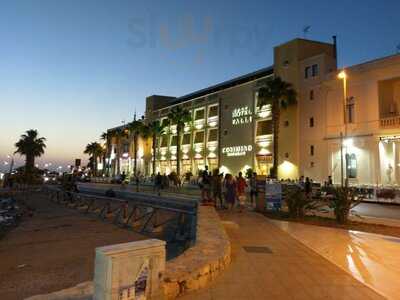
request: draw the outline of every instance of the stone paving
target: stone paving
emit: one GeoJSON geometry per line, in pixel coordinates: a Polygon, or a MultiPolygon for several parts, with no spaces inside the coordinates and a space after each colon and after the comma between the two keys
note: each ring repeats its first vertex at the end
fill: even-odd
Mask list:
{"type": "MultiPolygon", "coordinates": [[[[247,299],[303,299],[307,300],[316,299],[385,299],[358,281],[341,269],[305,246],[272,224],[263,216],[252,212],[238,213],[224,213],[220,216],[225,222],[225,227],[232,243],[232,263],[221,275],[206,288],[186,295],[180,298],[184,300],[209,299],[232,299],[236,300],[247,299]],[[244,247],[248,247],[246,252],[244,247]]],[[[316,236],[315,239],[322,239],[322,236],[316,236]]]]}

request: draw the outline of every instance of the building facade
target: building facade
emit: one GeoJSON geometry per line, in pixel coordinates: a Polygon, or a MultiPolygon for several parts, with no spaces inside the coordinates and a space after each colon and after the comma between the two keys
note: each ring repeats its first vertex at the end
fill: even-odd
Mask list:
{"type": "MultiPolygon", "coordinates": [[[[152,148],[150,139],[142,139],[140,149],[140,172],[149,175],[155,172],[168,173],[176,170],[177,148],[177,126],[168,122],[168,115],[174,107],[180,106],[189,111],[193,121],[186,124],[181,137],[181,174],[189,172],[195,175],[206,166],[211,170],[217,168],[222,172],[235,174],[250,168],[260,174],[269,174],[273,157],[273,134],[271,104],[259,104],[258,93],[268,80],[276,76],[292,84],[297,93],[297,103],[281,110],[278,152],[278,177],[295,179],[303,175],[323,183],[331,175],[335,183],[340,183],[342,178],[348,178],[350,183],[360,185],[393,185],[400,182],[400,54],[349,67],[344,70],[337,70],[336,42],[326,43],[301,39],[295,39],[274,48],[274,65],[180,97],[154,95],[146,98],[145,123],[157,120],[168,125],[156,144],[156,169],[152,170],[152,148]]],[[[122,153],[120,159],[129,156],[130,161],[121,163],[128,173],[132,173],[132,146],[122,146],[131,142],[127,139],[124,143],[113,141],[110,146],[113,150],[115,160],[116,153],[122,153]],[[129,151],[116,151],[117,146],[129,147],[129,151]]]]}

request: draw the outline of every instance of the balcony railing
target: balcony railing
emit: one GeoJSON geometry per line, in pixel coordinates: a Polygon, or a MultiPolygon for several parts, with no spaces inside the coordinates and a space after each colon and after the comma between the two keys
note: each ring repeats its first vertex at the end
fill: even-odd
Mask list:
{"type": "Polygon", "coordinates": [[[400,127],[400,116],[392,116],[394,117],[381,118],[380,121],[380,126],[383,128],[391,128],[400,127]]]}

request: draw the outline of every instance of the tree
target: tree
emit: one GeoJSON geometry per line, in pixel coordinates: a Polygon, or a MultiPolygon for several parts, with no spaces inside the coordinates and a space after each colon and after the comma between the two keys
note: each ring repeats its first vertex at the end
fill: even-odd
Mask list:
{"type": "Polygon", "coordinates": [[[111,132],[107,131],[105,132],[103,132],[100,137],[106,144],[106,148],[103,154],[103,175],[106,174],[108,174],[105,176],[109,176],[109,163],[106,164],[106,159],[107,155],[109,155],[111,140],[112,136],[111,132]]]}
{"type": "Polygon", "coordinates": [[[15,153],[18,153],[25,156],[25,174],[32,173],[35,163],[35,157],[39,157],[43,154],[46,147],[45,143],[46,139],[43,137],[38,138],[38,131],[31,129],[27,130],[25,134],[21,135],[20,139],[15,145],[16,149],[15,153]]]}
{"type": "Polygon", "coordinates": [[[152,146],[153,154],[152,169],[153,175],[155,175],[156,165],[156,159],[157,141],[158,137],[162,135],[164,132],[166,126],[162,124],[161,123],[159,120],[156,120],[149,124],[148,129],[150,136],[151,134],[152,140],[152,146]]]}
{"type": "Polygon", "coordinates": [[[92,159],[92,161],[91,159],[93,165],[92,168],[94,170],[93,173],[96,177],[97,173],[97,168],[98,158],[102,155],[104,150],[102,146],[97,142],[93,142],[88,144],[87,143],[84,153],[90,155],[92,159]]]}
{"type": "Polygon", "coordinates": [[[113,136],[116,140],[116,165],[115,163],[116,170],[113,172],[117,175],[120,175],[120,156],[121,140],[124,138],[128,138],[128,130],[125,128],[118,128],[110,132],[112,138],[113,136]]]}
{"type": "Polygon", "coordinates": [[[127,125],[130,133],[133,137],[134,153],[134,176],[137,176],[137,160],[138,144],[138,140],[139,138],[142,134],[144,130],[144,125],[142,121],[139,121],[135,119],[127,125]]]}
{"type": "Polygon", "coordinates": [[[279,162],[278,155],[279,128],[280,122],[280,114],[282,108],[287,108],[288,106],[296,103],[296,92],[291,84],[284,81],[279,77],[275,77],[275,78],[268,81],[264,87],[260,88],[259,93],[259,101],[258,106],[262,107],[262,106],[267,104],[271,104],[272,117],[273,129],[273,166],[271,170],[271,175],[273,178],[277,178],[277,171],[279,162]]]}
{"type": "Polygon", "coordinates": [[[168,117],[171,123],[171,125],[176,125],[177,137],[177,151],[176,155],[177,159],[177,175],[180,176],[180,160],[181,154],[180,156],[181,148],[180,150],[181,136],[182,130],[184,129],[185,123],[191,122],[192,118],[191,113],[186,109],[181,108],[183,107],[178,106],[174,107],[168,115],[168,117]]]}

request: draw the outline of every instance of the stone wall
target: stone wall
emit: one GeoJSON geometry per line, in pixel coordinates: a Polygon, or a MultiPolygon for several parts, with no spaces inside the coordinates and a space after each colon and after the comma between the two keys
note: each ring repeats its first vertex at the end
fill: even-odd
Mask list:
{"type": "MultiPolygon", "coordinates": [[[[166,270],[163,277],[164,279],[163,286],[165,299],[174,299],[182,294],[202,288],[218,276],[229,264],[231,260],[231,244],[219,217],[217,213],[213,207],[199,206],[198,213],[197,236],[196,244],[187,250],[181,255],[171,260],[166,263],[166,270]]],[[[87,300],[92,299],[93,293],[93,282],[89,281],[77,285],[77,286],[49,294],[30,297],[26,300],[87,300]]]]}

